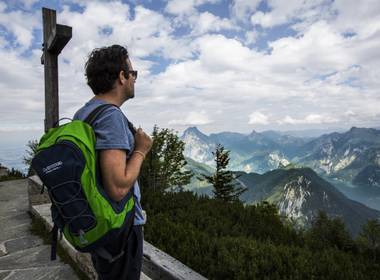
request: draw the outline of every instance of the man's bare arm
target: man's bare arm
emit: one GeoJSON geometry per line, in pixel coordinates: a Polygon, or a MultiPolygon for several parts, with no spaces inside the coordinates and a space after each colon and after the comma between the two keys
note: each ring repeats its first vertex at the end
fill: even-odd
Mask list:
{"type": "Polygon", "coordinates": [[[143,156],[137,153],[132,154],[128,161],[126,159],[126,150],[121,150],[112,149],[110,150],[101,150],[100,155],[100,165],[102,177],[103,184],[107,193],[113,200],[118,201],[122,200],[124,196],[128,193],[131,188],[136,180],[140,172],[141,166],[143,162],[143,156]]]}
{"type": "Polygon", "coordinates": [[[127,162],[127,155],[125,150],[114,149],[104,150],[100,150],[100,158],[99,158],[103,184],[107,193],[113,200],[118,201],[122,200],[132,187],[138,176],[145,156],[151,148],[153,142],[151,138],[140,128],[136,130],[135,139],[135,150],[130,157],[127,162]]]}

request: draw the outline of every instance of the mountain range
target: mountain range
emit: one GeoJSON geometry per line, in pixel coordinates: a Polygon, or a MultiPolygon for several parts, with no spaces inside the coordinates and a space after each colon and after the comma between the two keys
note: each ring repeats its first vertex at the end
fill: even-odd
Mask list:
{"type": "MultiPolygon", "coordinates": [[[[324,134],[317,137],[298,137],[274,131],[257,132],[253,131],[249,134],[244,134],[232,132],[225,132],[207,135],[201,132],[195,127],[189,127],[183,134],[181,138],[185,143],[185,155],[188,159],[189,167],[196,174],[211,174],[214,166],[212,153],[219,142],[230,152],[230,162],[229,169],[234,170],[237,177],[236,182],[248,189],[240,198],[247,204],[255,203],[262,200],[267,200],[277,204],[281,213],[295,220],[297,224],[303,225],[308,224],[319,209],[324,210],[331,216],[341,216],[347,224],[349,231],[353,234],[357,234],[362,224],[369,218],[380,217],[379,212],[373,209],[380,210],[380,130],[369,128],[359,128],[353,127],[345,132],[336,132],[324,134]]],[[[198,181],[195,177],[187,188],[202,194],[210,195],[212,188],[203,182],[198,181]]]]}
{"type": "MultiPolygon", "coordinates": [[[[303,168],[285,167],[269,171],[263,174],[234,171],[235,181],[235,186],[240,186],[247,189],[239,198],[246,204],[254,204],[264,200],[276,204],[280,214],[290,219],[298,227],[310,226],[314,216],[316,216],[319,210],[325,211],[331,217],[340,217],[345,223],[350,233],[355,237],[360,232],[362,225],[366,223],[368,219],[380,219],[380,212],[348,198],[327,181],[322,178],[310,168],[303,168]]],[[[195,173],[190,184],[184,188],[201,195],[213,196],[212,186],[203,181],[200,181],[196,178],[201,174],[210,175],[215,171],[206,165],[187,158],[188,165],[187,169],[191,170],[195,173]]]]}
{"type": "Polygon", "coordinates": [[[185,130],[181,138],[185,143],[185,156],[199,162],[212,166],[214,165],[212,153],[219,142],[230,152],[230,159],[229,170],[251,172],[262,174],[290,163],[299,167],[310,167],[326,180],[332,184],[350,198],[360,201],[370,207],[380,210],[380,130],[372,128],[361,128],[353,127],[348,131],[339,133],[335,132],[313,137],[304,138],[287,135],[282,132],[270,131],[259,132],[253,131],[249,134],[244,134],[232,132],[224,132],[207,135],[201,132],[195,127],[191,127],[185,130]]]}

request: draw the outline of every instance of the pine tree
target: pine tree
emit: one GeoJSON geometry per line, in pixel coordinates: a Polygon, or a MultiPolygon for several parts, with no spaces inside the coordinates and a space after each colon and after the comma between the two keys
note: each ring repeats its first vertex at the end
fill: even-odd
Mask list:
{"type": "Polygon", "coordinates": [[[32,160],[36,153],[37,152],[38,142],[37,140],[31,140],[26,144],[27,148],[26,153],[27,153],[23,158],[23,163],[28,166],[28,170],[27,177],[29,177],[36,174],[35,173],[34,171],[31,167],[31,164],[32,160]]]}
{"type": "Polygon", "coordinates": [[[145,188],[151,188],[154,190],[162,191],[168,188],[177,188],[181,190],[183,186],[190,183],[190,180],[193,175],[191,171],[185,170],[185,167],[187,163],[183,154],[185,143],[179,139],[179,138],[171,129],[161,129],[155,125],[153,129],[152,140],[153,138],[153,145],[144,162],[140,175],[140,184],[145,188]]]}
{"type": "Polygon", "coordinates": [[[216,148],[215,152],[213,152],[214,158],[216,165],[216,169],[215,173],[211,176],[201,174],[200,180],[204,180],[213,185],[214,189],[213,192],[216,199],[228,202],[238,201],[240,196],[246,189],[241,187],[237,187],[234,181],[237,177],[230,171],[226,169],[228,164],[230,160],[229,155],[229,151],[224,149],[224,147],[219,143],[216,148]]]}
{"type": "Polygon", "coordinates": [[[352,239],[344,224],[343,220],[339,217],[332,218],[328,217],[327,213],[321,210],[319,210],[317,215],[313,219],[311,227],[306,233],[306,239],[309,246],[312,250],[317,250],[331,248],[336,248],[343,251],[349,251],[353,249],[354,244],[352,239]]]}
{"type": "Polygon", "coordinates": [[[380,248],[380,224],[378,220],[374,219],[370,219],[364,226],[363,224],[362,230],[358,237],[358,243],[364,247],[365,248],[372,251],[373,260],[376,261],[377,253],[377,252],[380,248]]]}

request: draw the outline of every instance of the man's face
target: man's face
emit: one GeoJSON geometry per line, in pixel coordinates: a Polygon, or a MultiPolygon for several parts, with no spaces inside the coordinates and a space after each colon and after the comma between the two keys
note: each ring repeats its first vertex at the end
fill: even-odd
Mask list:
{"type": "MultiPolygon", "coordinates": [[[[130,73],[126,73],[126,75],[128,78],[126,82],[126,84],[125,88],[126,88],[125,92],[127,99],[135,97],[134,96],[134,89],[135,79],[130,73]]],[[[127,60],[127,64],[130,71],[133,70],[134,70],[132,66],[131,62],[128,58],[127,60]]]]}

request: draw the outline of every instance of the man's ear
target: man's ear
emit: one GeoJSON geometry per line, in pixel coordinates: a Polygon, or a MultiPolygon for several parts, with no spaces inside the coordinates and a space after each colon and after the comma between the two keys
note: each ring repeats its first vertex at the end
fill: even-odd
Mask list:
{"type": "Polygon", "coordinates": [[[128,80],[128,77],[125,71],[121,70],[123,71],[120,71],[119,75],[119,79],[122,84],[124,84],[125,81],[128,80]]]}

